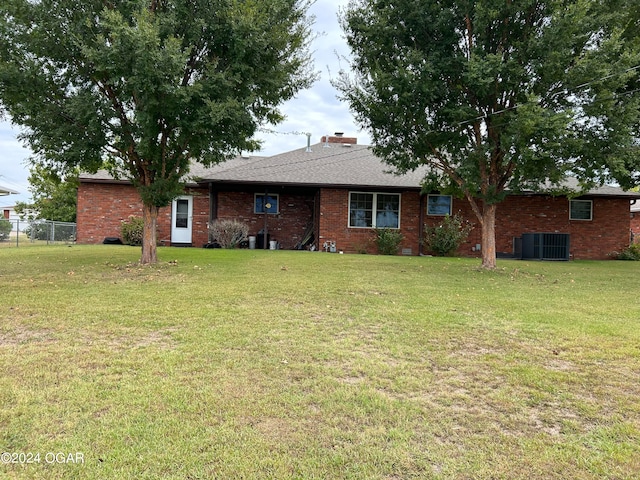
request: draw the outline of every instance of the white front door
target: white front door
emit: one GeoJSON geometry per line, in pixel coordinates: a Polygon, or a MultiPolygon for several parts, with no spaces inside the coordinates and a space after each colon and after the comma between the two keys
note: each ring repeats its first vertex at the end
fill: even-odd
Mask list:
{"type": "Polygon", "coordinates": [[[172,220],[171,243],[185,243],[190,244],[192,241],[192,227],[193,205],[193,196],[180,196],[173,200],[172,205],[172,220]]]}

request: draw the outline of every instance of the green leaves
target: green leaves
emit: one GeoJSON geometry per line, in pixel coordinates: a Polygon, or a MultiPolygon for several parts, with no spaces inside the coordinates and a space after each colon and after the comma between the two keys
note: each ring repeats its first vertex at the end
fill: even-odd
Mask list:
{"type": "Polygon", "coordinates": [[[25,215],[35,211],[37,218],[63,222],[76,222],[77,191],[78,185],[78,172],[74,171],[63,173],[50,166],[39,163],[33,163],[30,168],[29,183],[29,189],[33,200],[32,204],[21,203],[15,207],[18,214],[25,215]]]}
{"type": "Polygon", "coordinates": [[[136,184],[147,206],[166,206],[181,190],[180,180],[194,160],[210,166],[244,150],[255,150],[260,146],[251,138],[260,125],[283,120],[278,106],[312,83],[316,74],[310,69],[308,1],[278,0],[267,2],[252,0],[119,0],[110,3],[97,0],[6,0],[0,8],[0,102],[15,122],[27,128],[23,138],[36,153],[36,160],[95,172],[107,159],[113,173],[136,184]]]}
{"type": "Polygon", "coordinates": [[[464,193],[482,224],[482,206],[500,202],[508,192],[538,188],[547,181],[556,184],[568,175],[577,175],[584,184],[616,180],[626,187],[640,181],[639,139],[640,127],[640,12],[636,3],[629,0],[523,0],[516,2],[445,0],[359,0],[346,9],[341,20],[353,56],[352,73],[343,72],[335,84],[361,124],[372,135],[374,152],[402,172],[427,164],[434,172],[428,183],[441,189],[454,187],[464,193]]]}
{"type": "MultiPolygon", "coordinates": [[[[527,179],[529,184],[545,180],[548,171],[554,178],[570,171],[576,160],[587,161],[632,135],[629,126],[637,123],[638,108],[624,108],[625,118],[619,116],[619,96],[629,81],[637,81],[637,72],[629,67],[640,64],[638,40],[628,27],[631,17],[637,22],[637,8],[631,11],[629,2],[618,2],[620,10],[614,14],[598,2],[530,1],[514,2],[408,1],[390,3],[380,0],[357,2],[344,13],[342,23],[354,56],[352,76],[344,73],[336,84],[362,124],[370,130],[378,153],[394,166],[410,168],[426,162],[448,175],[457,172],[456,181],[475,197],[487,192],[471,190],[481,183],[492,184],[492,190],[502,191],[514,177],[527,179]],[[461,177],[461,172],[487,175],[483,179],[461,177]],[[479,168],[464,166],[471,161],[479,168]]],[[[627,90],[623,93],[632,99],[638,96],[627,90]]]]}
{"type": "Polygon", "coordinates": [[[107,156],[122,158],[123,176],[136,180],[142,170],[162,172],[161,176],[185,173],[191,158],[208,164],[220,161],[238,151],[257,148],[257,144],[249,140],[259,125],[283,119],[277,106],[311,84],[315,76],[309,69],[309,22],[305,15],[308,4],[294,0],[278,0],[271,2],[216,0],[149,2],[144,1],[82,2],[75,0],[46,0],[34,3],[26,0],[10,0],[0,10],[0,34],[3,41],[0,50],[0,99],[15,122],[28,127],[25,139],[40,157],[93,170],[107,156]]]}

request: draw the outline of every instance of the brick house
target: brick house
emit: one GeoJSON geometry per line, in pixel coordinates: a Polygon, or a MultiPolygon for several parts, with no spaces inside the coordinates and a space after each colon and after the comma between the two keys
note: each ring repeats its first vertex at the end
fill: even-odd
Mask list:
{"type": "MultiPolygon", "coordinates": [[[[194,164],[184,195],[174,200],[172,206],[161,209],[158,222],[160,244],[202,246],[208,243],[207,222],[217,219],[235,219],[247,223],[259,249],[274,241],[282,249],[308,248],[349,253],[375,252],[373,227],[399,228],[404,237],[400,252],[405,255],[428,253],[421,244],[424,225],[439,223],[446,214],[460,213],[472,223],[478,223],[467,201],[433,192],[426,195],[420,191],[426,169],[395,176],[365,145],[358,145],[356,139],[337,135],[322,138],[320,143],[270,157],[238,157],[210,168],[194,164]]],[[[546,258],[605,259],[609,253],[628,246],[630,238],[630,202],[640,198],[640,194],[603,186],[575,199],[544,194],[511,195],[498,206],[496,222],[496,246],[500,256],[546,258]]],[[[103,171],[97,174],[81,176],[78,192],[77,239],[79,243],[102,243],[105,237],[119,237],[121,220],[141,215],[141,201],[135,189],[127,182],[115,180],[103,171]]],[[[480,228],[476,226],[458,254],[479,257],[480,228]]]]}

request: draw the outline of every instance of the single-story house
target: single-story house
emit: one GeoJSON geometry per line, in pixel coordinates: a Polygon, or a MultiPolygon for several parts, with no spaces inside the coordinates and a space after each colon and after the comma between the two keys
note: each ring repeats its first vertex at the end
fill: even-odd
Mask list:
{"type": "Polygon", "coordinates": [[[1,184],[0,186],[0,196],[5,196],[13,194],[19,194],[19,192],[18,192],[6,187],[3,187],[1,184]]]}
{"type": "MultiPolygon", "coordinates": [[[[194,164],[184,194],[174,200],[171,206],[161,209],[158,220],[159,240],[164,245],[202,246],[209,242],[207,223],[217,219],[235,219],[247,224],[258,248],[277,242],[277,247],[285,249],[302,248],[350,253],[375,251],[374,227],[398,228],[403,235],[400,253],[408,255],[430,254],[421,243],[425,225],[440,223],[445,215],[459,213],[476,225],[458,254],[472,256],[480,256],[480,229],[467,201],[435,192],[424,194],[421,187],[425,169],[397,176],[372,153],[368,146],[356,144],[358,139],[336,135],[322,138],[320,143],[270,157],[238,157],[210,168],[194,164]]],[[[626,247],[630,240],[630,204],[640,197],[640,193],[624,191],[614,187],[600,187],[574,199],[537,193],[511,195],[498,206],[496,224],[496,248],[499,255],[530,258],[605,259],[612,252],[626,247]]],[[[115,180],[105,172],[81,175],[78,192],[77,243],[102,243],[106,237],[119,237],[121,222],[131,216],[141,216],[141,201],[136,191],[128,182],[115,180]]]]}

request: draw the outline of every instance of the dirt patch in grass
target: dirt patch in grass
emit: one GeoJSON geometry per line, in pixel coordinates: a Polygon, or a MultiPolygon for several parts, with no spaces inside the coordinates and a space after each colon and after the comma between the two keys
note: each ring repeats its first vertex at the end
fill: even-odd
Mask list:
{"type": "Polygon", "coordinates": [[[178,343],[171,334],[178,329],[173,328],[163,329],[164,330],[142,332],[138,331],[123,332],[113,333],[107,336],[102,336],[90,331],[85,331],[78,334],[76,338],[79,343],[95,346],[106,346],[113,350],[119,351],[127,349],[153,347],[160,349],[172,349],[176,347],[178,343]]]}
{"type": "Polygon", "coordinates": [[[53,337],[51,332],[47,330],[40,330],[30,329],[23,326],[19,326],[10,331],[4,332],[0,332],[0,347],[12,347],[27,344],[27,343],[52,341],[53,337]]]}

